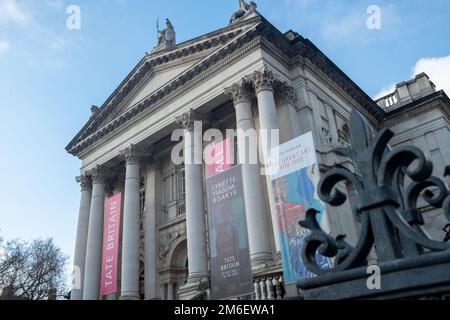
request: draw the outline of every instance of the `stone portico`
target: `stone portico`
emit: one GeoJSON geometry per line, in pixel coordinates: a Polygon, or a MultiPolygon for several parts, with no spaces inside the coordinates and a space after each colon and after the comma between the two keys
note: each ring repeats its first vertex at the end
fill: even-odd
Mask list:
{"type": "MultiPolygon", "coordinates": [[[[81,172],[77,180],[81,187],[80,203],[74,261],[81,277],[80,286],[72,290],[72,300],[123,299],[209,299],[209,277],[208,234],[204,184],[206,169],[202,161],[186,161],[202,154],[208,142],[203,141],[203,132],[214,127],[224,134],[227,129],[280,130],[280,144],[312,130],[322,172],[334,164],[352,168],[349,160],[336,155],[331,149],[347,144],[347,123],[351,110],[356,109],[366,117],[375,131],[394,118],[403,121],[385,110],[369,97],[308,40],[292,31],[281,33],[256,11],[255,6],[249,5],[224,28],[176,45],[165,46],[162,38],[159,47],[145,56],[101,107],[93,110],[91,118],[67,147],[67,151],[82,160],[81,172]],[[119,293],[100,298],[100,277],[103,235],[104,203],[106,197],[120,192],[123,196],[122,221],[120,242],[119,293]],[[183,149],[184,164],[173,163],[172,152],[183,149]],[[171,141],[172,131],[184,128],[183,142],[171,141]],[[201,128],[194,126],[194,122],[201,120],[201,128]]],[[[246,215],[251,261],[255,280],[255,298],[264,299],[297,294],[293,287],[283,285],[280,245],[274,227],[276,220],[271,183],[261,172],[261,164],[243,164],[242,168],[246,215]]],[[[328,208],[332,234],[346,233],[350,242],[356,238],[358,226],[351,223],[351,210],[328,208]]],[[[449,137],[448,97],[442,92],[442,108],[448,112],[441,117],[447,129],[439,128],[439,135],[449,137]]],[[[448,154],[450,146],[440,139],[433,151],[448,154]]],[[[245,148],[241,131],[237,130],[236,145],[239,153],[245,148]]],[[[351,194],[351,185],[342,185],[344,192],[351,194]]]]}

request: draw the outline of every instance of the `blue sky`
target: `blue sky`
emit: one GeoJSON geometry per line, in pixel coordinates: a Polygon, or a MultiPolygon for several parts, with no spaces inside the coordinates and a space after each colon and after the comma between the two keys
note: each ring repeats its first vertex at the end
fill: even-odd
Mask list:
{"type": "MultiPolygon", "coordinates": [[[[156,42],[156,18],[160,17],[161,25],[167,16],[171,19],[176,29],[178,43],[228,25],[229,16],[238,8],[238,0],[193,1],[103,0],[68,1],[60,0],[0,0],[0,148],[2,155],[0,159],[0,235],[7,239],[18,238],[27,240],[42,237],[53,237],[66,254],[71,256],[73,252],[79,201],[79,187],[73,179],[79,172],[80,161],[64,151],[65,146],[89,118],[91,104],[101,105],[145,53],[153,48],[156,42]],[[81,8],[81,30],[66,29],[66,8],[73,4],[81,8]]],[[[450,92],[450,21],[448,17],[450,2],[446,0],[353,1],[295,0],[258,0],[258,10],[281,31],[295,30],[314,43],[372,97],[421,71],[427,71],[435,83],[450,92]],[[369,30],[366,26],[368,5],[378,5],[381,9],[381,30],[369,30]]]]}

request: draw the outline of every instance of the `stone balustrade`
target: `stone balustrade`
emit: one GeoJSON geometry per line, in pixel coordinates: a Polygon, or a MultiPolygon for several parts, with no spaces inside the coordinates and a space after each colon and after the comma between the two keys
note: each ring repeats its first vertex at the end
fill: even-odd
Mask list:
{"type": "Polygon", "coordinates": [[[254,279],[254,300],[283,300],[286,294],[282,274],[271,274],[273,275],[268,275],[264,277],[258,277],[254,279]]]}

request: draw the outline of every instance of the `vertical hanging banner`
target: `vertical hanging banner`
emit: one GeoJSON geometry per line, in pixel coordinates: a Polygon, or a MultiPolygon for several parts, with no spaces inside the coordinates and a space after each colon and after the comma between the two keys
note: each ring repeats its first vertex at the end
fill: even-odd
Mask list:
{"type": "Polygon", "coordinates": [[[207,175],[208,177],[213,176],[222,172],[232,167],[232,162],[230,158],[231,152],[230,153],[231,148],[231,144],[229,139],[225,139],[220,142],[210,145],[206,150],[207,175]]]}
{"type": "MultiPolygon", "coordinates": [[[[298,222],[305,219],[306,211],[310,208],[314,208],[320,212],[317,216],[318,222],[326,232],[330,230],[325,205],[319,198],[317,192],[317,187],[320,177],[315,147],[312,133],[310,132],[278,146],[279,157],[271,163],[271,178],[274,192],[278,233],[280,242],[285,284],[294,283],[298,280],[316,276],[306,269],[301,257],[302,250],[305,237],[309,235],[310,231],[300,226],[298,222]]],[[[316,259],[324,268],[331,267],[331,259],[318,255],[316,259]]]]}
{"type": "Polygon", "coordinates": [[[118,257],[119,241],[120,231],[121,209],[121,203],[122,197],[121,192],[105,200],[105,214],[103,238],[102,265],[101,276],[101,285],[100,292],[102,296],[115,293],[117,292],[118,257]]]}
{"type": "Polygon", "coordinates": [[[231,298],[249,294],[254,291],[247,234],[244,199],[242,184],[241,166],[235,166],[217,175],[207,178],[206,183],[207,191],[209,222],[209,233],[211,276],[211,298],[215,300],[231,298]]]}
{"type": "MultiPolygon", "coordinates": [[[[211,278],[211,299],[216,300],[233,298],[250,294],[254,291],[246,224],[245,209],[242,181],[241,165],[234,167],[228,162],[221,165],[220,155],[217,162],[208,169],[208,174],[212,173],[206,180],[208,211],[211,278]]],[[[210,147],[216,150],[229,150],[230,141],[222,141],[220,146],[214,145],[210,147]]]]}

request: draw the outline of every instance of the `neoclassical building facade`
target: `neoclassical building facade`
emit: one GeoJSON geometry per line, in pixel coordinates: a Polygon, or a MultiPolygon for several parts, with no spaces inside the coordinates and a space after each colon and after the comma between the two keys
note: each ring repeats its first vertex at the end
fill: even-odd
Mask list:
{"type": "MultiPolygon", "coordinates": [[[[444,167],[450,164],[450,100],[443,91],[437,91],[425,73],[410,81],[399,84],[392,94],[375,102],[312,43],[294,31],[280,32],[256,11],[256,4],[244,5],[233,15],[229,25],[221,29],[179,44],[175,43],[175,32],[170,20],[162,33],[158,45],[151,53],[146,54],[101,107],[92,107],[91,117],[65,150],[81,160],[81,172],[77,180],[82,185],[74,263],[79,270],[80,284],[72,289],[71,299],[207,299],[209,295],[209,266],[207,212],[205,201],[205,166],[200,163],[176,164],[172,161],[172,150],[178,143],[170,138],[176,128],[185,128],[184,157],[202,152],[207,143],[193,133],[195,120],[201,121],[203,131],[213,127],[223,132],[227,129],[279,129],[281,143],[312,131],[321,172],[325,172],[332,166],[352,167],[350,160],[336,155],[332,149],[349,144],[347,123],[351,111],[355,109],[365,116],[375,132],[388,126],[395,131],[394,145],[412,143],[423,149],[436,164],[436,175],[442,176],[444,167]],[[100,290],[105,198],[118,193],[123,195],[119,258],[118,293],[100,297],[100,290]]],[[[259,164],[242,166],[242,174],[250,255],[255,287],[255,299],[270,299],[296,295],[295,287],[284,285],[279,241],[274,232],[275,216],[271,186],[266,177],[260,175],[259,164]]],[[[353,223],[351,206],[349,202],[346,207],[327,208],[332,234],[346,234],[350,242],[357,240],[358,226],[353,223]]],[[[429,210],[425,227],[436,238],[442,237],[443,218],[429,210]]],[[[342,185],[342,190],[352,196],[352,185],[342,185]]]]}

